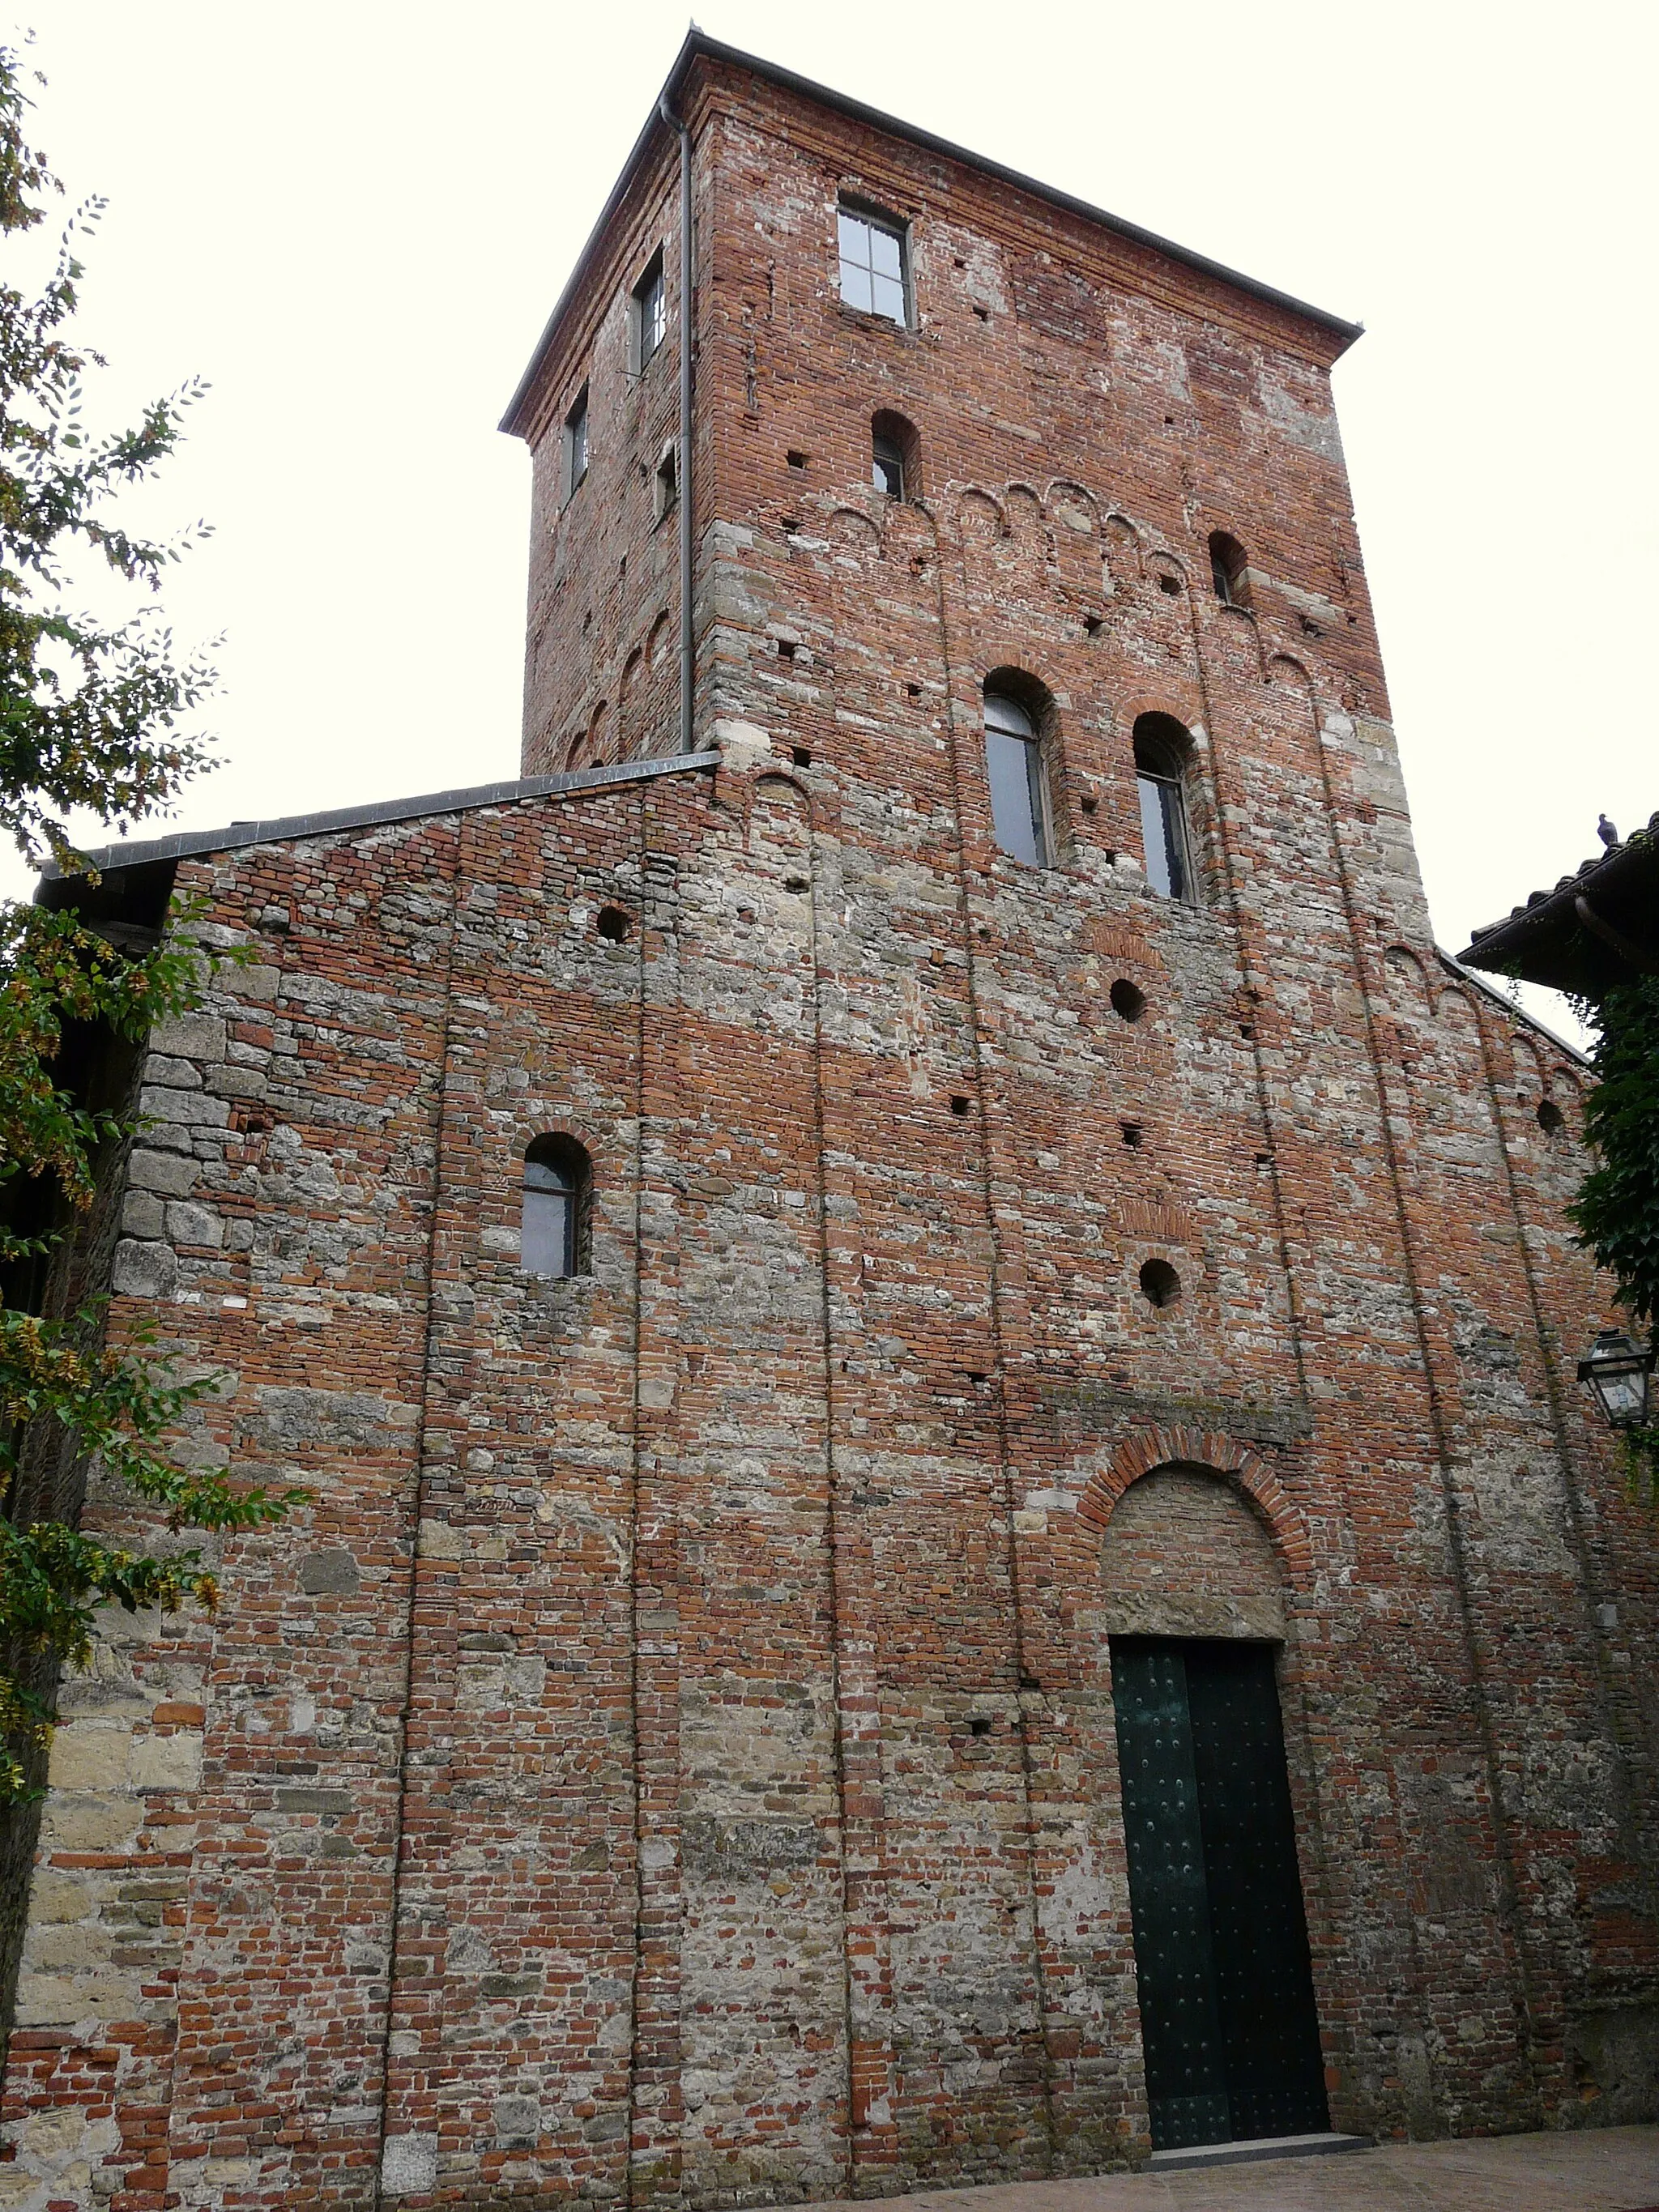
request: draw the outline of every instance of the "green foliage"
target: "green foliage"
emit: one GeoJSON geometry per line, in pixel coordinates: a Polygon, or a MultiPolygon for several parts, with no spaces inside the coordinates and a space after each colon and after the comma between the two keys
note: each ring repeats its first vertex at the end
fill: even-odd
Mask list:
{"type": "MultiPolygon", "coordinates": [[[[136,428],[96,437],[83,426],[82,375],[100,357],[68,339],[83,272],[76,246],[94,228],[102,204],[93,200],[74,214],[40,294],[0,281],[0,827],[27,861],[98,879],[70,837],[68,817],[81,808],[119,830],[166,805],[207,759],[201,740],[179,728],[213,684],[213,672],[198,659],[176,660],[167,630],[147,611],[112,626],[68,605],[65,557],[88,552],[126,584],[153,592],[179,548],[131,534],[106,512],[113,495],[150,477],[175,447],[196,384],[147,407],[136,428]]],[[[0,1304],[0,1806],[30,1798],[29,1763],[44,1746],[52,1715],[46,1691],[60,1667],[86,1662],[98,1607],[214,1607],[218,1591],[198,1547],[179,1546],[155,1557],[105,1544],[61,1518],[26,1518],[27,1455],[94,1465],[165,1518],[169,1532],[253,1529],[278,1519],[304,1492],[233,1492],[221,1471],[185,1468],[167,1444],[191,1407],[216,1392],[212,1376],[179,1379],[141,1341],[114,1351],[105,1344],[100,1306],[48,1318],[0,1304]]],[[[197,1005],[212,961],[191,939],[191,913],[176,914],[170,939],[144,956],[119,948],[73,914],[0,901],[0,1201],[15,1221],[23,1186],[33,1181],[57,1195],[56,1226],[28,1232],[0,1224],[0,1267],[42,1257],[93,1205],[99,1159],[131,1129],[117,1113],[78,1100],[58,1072],[67,1024],[93,1024],[141,1047],[153,1024],[197,1005]]],[[[0,46],[0,237],[32,230],[61,187],[25,137],[29,106],[20,54],[0,46]]]]}
{"type": "MultiPolygon", "coordinates": [[[[1615,1277],[1618,1297],[1637,1327],[1652,1329],[1659,1317],[1659,977],[1648,977],[1611,991],[1593,1014],[1599,1030],[1592,1057],[1598,1081],[1587,1106],[1584,1129],[1598,1158],[1568,1210],[1581,1243],[1615,1277]]],[[[1650,1426],[1626,1432],[1626,1457],[1634,1488],[1644,1489],[1659,1506],[1659,1427],[1650,1426]]]]}
{"type": "MultiPolygon", "coordinates": [[[[49,1419],[68,1432],[76,1453],[98,1459],[106,1473],[164,1514],[171,1532],[191,1527],[213,1531],[248,1529],[278,1521],[303,1492],[232,1491],[222,1472],[187,1470],[157,1444],[191,1406],[216,1391],[212,1375],[180,1379],[143,1356],[143,1340],[117,1354],[93,1339],[85,1313],[69,1327],[0,1308],[0,1474],[9,1492],[19,1476],[19,1444],[32,1424],[49,1419]]],[[[78,1666],[89,1660],[95,1609],[113,1601],[131,1613],[144,1607],[174,1611],[188,1598],[214,1609],[218,1585],[193,1547],[154,1558],[109,1546],[58,1519],[22,1525],[0,1518],[0,1615],[15,1657],[42,1656],[78,1666]]],[[[9,1669],[0,1675],[0,1804],[31,1795],[21,1748],[42,1742],[52,1715],[46,1701],[9,1669]]]]}
{"type": "MultiPolygon", "coordinates": [[[[93,199],[76,210],[64,235],[52,275],[36,298],[0,281],[0,825],[32,864],[48,853],[62,867],[77,860],[63,817],[71,808],[87,807],[118,829],[167,803],[207,757],[199,739],[179,734],[177,726],[211,688],[214,672],[198,660],[175,661],[168,632],[146,611],[114,627],[71,609],[64,599],[64,557],[76,545],[93,551],[121,579],[154,590],[181,548],[131,535],[102,511],[113,493],[149,477],[178,443],[184,412],[204,388],[196,382],[149,406],[136,428],[95,437],[82,424],[82,374],[102,357],[70,343],[64,328],[76,313],[83,267],[74,248],[94,228],[104,203],[93,199]]],[[[28,108],[17,52],[0,46],[0,236],[31,230],[45,218],[40,197],[63,190],[23,137],[28,108]]]]}
{"type": "MultiPolygon", "coordinates": [[[[0,902],[0,1194],[21,1177],[51,1174],[73,1207],[84,1210],[94,1193],[93,1162],[100,1148],[123,1133],[118,1117],[80,1104],[53,1079],[65,1022],[104,1023],[119,1036],[142,1044],[152,1024],[186,1011],[198,1000],[205,963],[188,938],[178,935],[145,959],[135,960],[82,925],[73,913],[0,902]]],[[[42,1239],[23,1237],[0,1225],[0,1264],[40,1249],[42,1239]]]]}

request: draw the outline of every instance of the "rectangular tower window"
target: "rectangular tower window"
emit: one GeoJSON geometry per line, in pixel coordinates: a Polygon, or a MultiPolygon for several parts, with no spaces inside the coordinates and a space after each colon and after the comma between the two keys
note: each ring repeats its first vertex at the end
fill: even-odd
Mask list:
{"type": "Polygon", "coordinates": [[[902,326],[908,322],[906,245],[903,228],[878,216],[842,205],[838,216],[841,298],[848,306],[882,316],[902,326]]]}
{"type": "Polygon", "coordinates": [[[665,340],[666,333],[666,312],[663,255],[659,247],[633,293],[636,369],[642,372],[665,340]]]}
{"type": "Polygon", "coordinates": [[[872,477],[875,488],[894,500],[902,501],[906,496],[902,450],[893,438],[877,434],[872,440],[872,477]]]}
{"type": "Polygon", "coordinates": [[[1183,806],[1180,785],[1172,780],[1142,773],[1138,779],[1147,878],[1152,889],[1164,896],[1181,900],[1190,899],[1183,806]]]}
{"type": "Polygon", "coordinates": [[[588,387],[585,383],[566,417],[564,428],[564,496],[568,499],[581,483],[587,473],[589,457],[588,387]]]}
{"type": "Polygon", "coordinates": [[[1023,706],[1004,695],[988,691],[985,697],[985,732],[988,773],[995,837],[1003,851],[1030,866],[1045,866],[1049,864],[1040,738],[1034,722],[1023,706]]]}

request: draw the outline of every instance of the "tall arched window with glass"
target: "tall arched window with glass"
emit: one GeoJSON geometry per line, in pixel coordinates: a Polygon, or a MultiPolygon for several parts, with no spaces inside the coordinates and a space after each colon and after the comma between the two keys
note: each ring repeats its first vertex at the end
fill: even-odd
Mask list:
{"type": "Polygon", "coordinates": [[[1151,714],[1139,718],[1134,727],[1134,750],[1147,880],[1151,889],[1164,896],[1191,902],[1197,897],[1190,854],[1185,793],[1185,752],[1190,740],[1186,732],[1170,717],[1151,714]]]}
{"type": "Polygon", "coordinates": [[[567,1278],[580,1272],[582,1218],[587,1178],[586,1153],[569,1139],[551,1137],[535,1139],[526,1152],[522,1190],[520,1266],[525,1273],[546,1278],[567,1278]]]}
{"type": "Polygon", "coordinates": [[[1035,721],[1026,708],[1007,694],[988,690],[984,699],[987,762],[994,832],[998,844],[1011,857],[1033,866],[1048,866],[1049,855],[1040,738],[1035,721]]]}

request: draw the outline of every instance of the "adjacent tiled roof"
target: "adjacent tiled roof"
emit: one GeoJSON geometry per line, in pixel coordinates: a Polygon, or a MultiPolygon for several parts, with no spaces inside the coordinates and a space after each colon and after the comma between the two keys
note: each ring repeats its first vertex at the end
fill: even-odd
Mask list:
{"type": "Polygon", "coordinates": [[[1537,890],[1507,918],[1478,931],[1459,959],[1467,965],[1522,978],[1593,1000],[1643,972],[1659,972],[1659,811],[1646,825],[1559,879],[1552,890],[1537,890]]]}

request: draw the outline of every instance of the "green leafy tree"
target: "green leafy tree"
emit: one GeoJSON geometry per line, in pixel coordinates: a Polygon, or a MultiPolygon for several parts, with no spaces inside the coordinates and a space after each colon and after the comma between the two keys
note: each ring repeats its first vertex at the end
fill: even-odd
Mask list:
{"type": "MultiPolygon", "coordinates": [[[[1586,1109],[1584,1131],[1598,1158],[1569,1211],[1582,1244],[1616,1278],[1618,1298],[1638,1328],[1659,1322],[1659,977],[1645,977],[1613,989],[1585,1014],[1598,1028],[1591,1058],[1598,1080],[1586,1109]]],[[[1623,1432],[1632,1481],[1659,1507],[1659,1425],[1651,1424],[1623,1432]]]]}
{"type": "MultiPolygon", "coordinates": [[[[65,1037],[85,1024],[141,1047],[152,1025],[197,1004],[212,962],[191,937],[189,915],[147,954],[118,947],[75,912],[0,901],[0,1277],[9,1286],[0,1307],[0,1806],[35,1797],[58,1670],[87,1661],[98,1608],[213,1607],[217,1591],[198,1546],[151,1556],[103,1542],[76,1527],[76,1484],[32,1482],[30,1469],[96,1467],[161,1514],[172,1531],[247,1529],[278,1519],[297,1495],[232,1489],[222,1472],[185,1468],[167,1446],[191,1405],[215,1390],[213,1376],[179,1380],[138,1345],[110,1346],[96,1301],[54,1312],[40,1284],[73,1274],[61,1264],[96,1196],[99,1173],[132,1129],[120,1112],[79,1097],[61,1066],[65,1037]]],[[[0,828],[29,865],[98,880],[70,832],[77,809],[118,831],[167,805],[206,759],[201,741],[181,728],[215,680],[202,660],[175,657],[170,635],[148,605],[113,624],[72,608],[65,562],[89,556],[143,595],[153,594],[178,549],[128,532],[109,516],[113,495],[149,478],[175,447],[197,385],[151,404],[132,428],[98,436],[82,425],[82,379],[101,358],[69,338],[83,272],[76,249],[101,212],[94,199],[73,213],[46,280],[37,292],[0,281],[0,828]]],[[[21,54],[0,46],[0,234],[9,240],[39,226],[61,186],[26,137],[31,106],[21,54]]]]}

